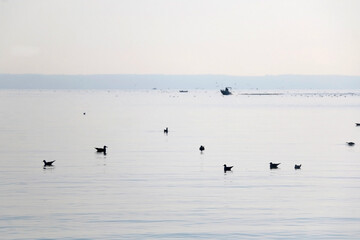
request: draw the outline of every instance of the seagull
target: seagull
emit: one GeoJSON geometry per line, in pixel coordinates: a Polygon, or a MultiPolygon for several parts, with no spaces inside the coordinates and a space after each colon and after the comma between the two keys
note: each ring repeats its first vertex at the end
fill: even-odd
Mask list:
{"type": "Polygon", "coordinates": [[[300,165],[296,165],[295,163],[294,169],[301,169],[301,163],[300,165]]]}
{"type": "Polygon", "coordinates": [[[355,143],[353,142],[347,142],[348,145],[351,146],[355,145],[355,143]]]}
{"type": "Polygon", "coordinates": [[[199,149],[201,152],[205,150],[205,147],[201,145],[199,149]]]}
{"type": "Polygon", "coordinates": [[[232,166],[226,166],[226,164],[222,165],[224,166],[224,172],[228,171],[232,171],[230,170],[234,167],[232,166]]]}
{"type": "Polygon", "coordinates": [[[168,127],[164,129],[164,133],[167,134],[168,134],[168,127]]]}
{"type": "Polygon", "coordinates": [[[281,164],[279,163],[274,163],[270,162],[270,169],[275,169],[279,167],[277,166],[281,164]]]}
{"type": "Polygon", "coordinates": [[[106,154],[106,150],[107,146],[102,147],[104,148],[96,148],[96,147],[94,148],[98,151],[96,152],[102,153],[102,151],[105,155],[106,154]]]}
{"type": "Polygon", "coordinates": [[[52,164],[56,161],[54,160],[55,161],[51,161],[47,162],[46,160],[43,160],[44,164],[44,167],[48,166],[52,166],[52,164]]]}

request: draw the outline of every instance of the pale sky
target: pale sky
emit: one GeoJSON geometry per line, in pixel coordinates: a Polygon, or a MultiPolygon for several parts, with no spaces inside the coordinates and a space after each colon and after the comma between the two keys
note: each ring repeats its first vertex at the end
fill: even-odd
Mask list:
{"type": "Polygon", "coordinates": [[[319,74],[360,75],[360,0],[355,0],[0,0],[0,73],[77,74],[215,74],[238,75],[319,74]]]}

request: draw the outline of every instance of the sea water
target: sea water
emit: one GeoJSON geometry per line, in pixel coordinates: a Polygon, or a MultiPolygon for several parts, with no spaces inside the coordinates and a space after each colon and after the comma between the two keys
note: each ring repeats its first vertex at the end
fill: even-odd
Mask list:
{"type": "Polygon", "coordinates": [[[173,90],[145,90],[141,91],[111,90],[107,91],[93,90],[0,90],[0,225],[1,239],[358,239],[360,234],[360,128],[354,125],[360,121],[360,92],[354,91],[254,91],[237,90],[230,96],[222,96],[218,90],[190,90],[186,94],[173,90]],[[108,146],[106,155],[96,152],[95,147],[108,146]],[[43,168],[43,161],[56,160],[53,167],[43,168]],[[269,169],[269,162],[281,163],[278,169],[269,169]],[[234,166],[232,171],[224,173],[223,164],[234,166]],[[294,170],[294,164],[302,164],[301,170],[294,170]],[[205,145],[205,151],[200,154],[199,145],[205,145]],[[348,140],[356,143],[351,147],[347,145],[348,140]],[[166,127],[170,128],[167,135],[163,131],[166,127]]]}

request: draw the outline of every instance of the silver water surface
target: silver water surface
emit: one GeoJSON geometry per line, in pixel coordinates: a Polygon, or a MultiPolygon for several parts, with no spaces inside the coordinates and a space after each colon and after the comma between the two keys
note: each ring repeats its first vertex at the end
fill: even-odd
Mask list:
{"type": "Polygon", "coordinates": [[[360,94],[323,92],[283,92],[279,95],[258,95],[257,91],[239,93],[224,97],[217,91],[198,90],[181,93],[174,91],[29,91],[1,90],[0,95],[0,226],[2,239],[357,239],[360,234],[360,127],[355,127],[355,122],[360,122],[360,94]],[[55,160],[54,167],[43,169],[42,159],[55,160]],[[97,154],[94,147],[109,146],[107,155],[97,154]],[[223,163],[234,165],[233,172],[223,173],[223,163]],[[270,161],[281,162],[280,169],[269,170],[270,161]],[[346,145],[347,140],[359,143],[352,147],[346,145]],[[302,164],[302,170],[294,170],[294,164],[302,164]],[[198,149],[201,144],[206,148],[202,155],[198,149]],[[164,127],[169,127],[169,135],[163,133],[164,127]]]}

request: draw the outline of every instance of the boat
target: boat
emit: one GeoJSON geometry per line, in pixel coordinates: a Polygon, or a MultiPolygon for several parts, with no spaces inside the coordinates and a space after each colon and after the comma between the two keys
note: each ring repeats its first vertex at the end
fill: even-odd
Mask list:
{"type": "Polygon", "coordinates": [[[179,90],[180,93],[188,93],[188,90],[179,90]]]}
{"type": "Polygon", "coordinates": [[[229,87],[224,88],[226,89],[222,89],[220,90],[223,95],[232,95],[232,94],[229,89],[229,87]]]}

